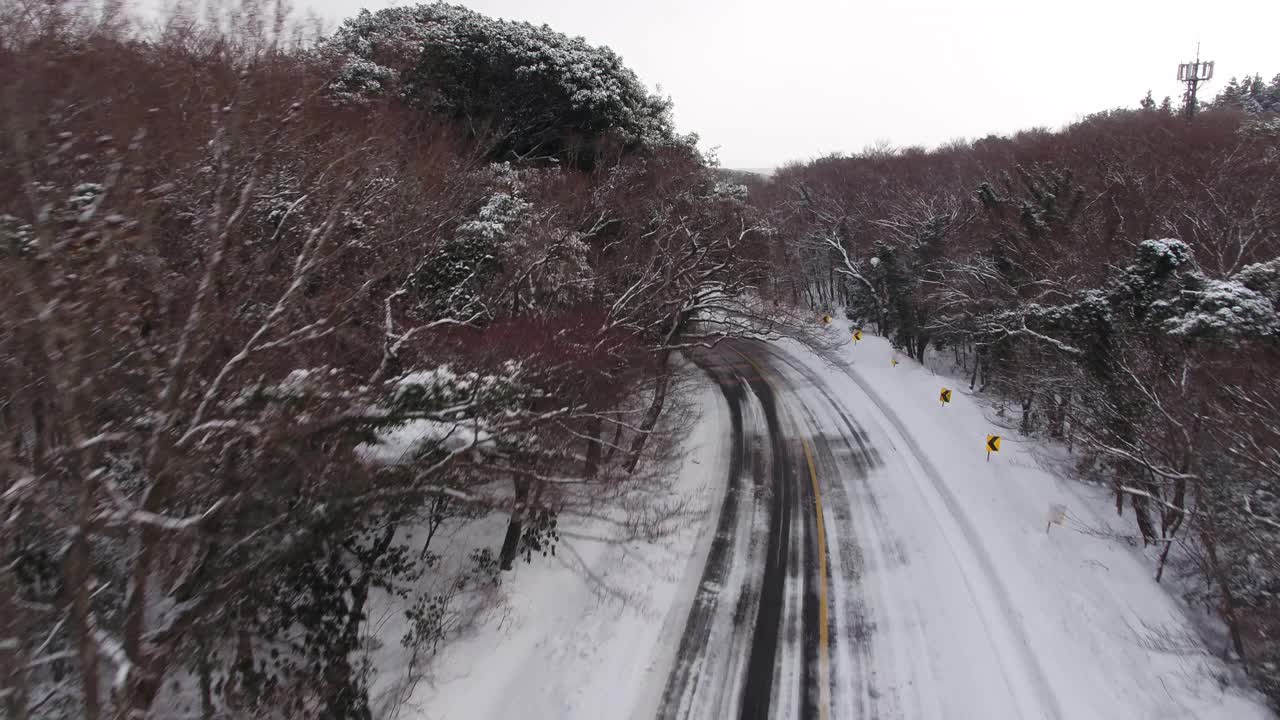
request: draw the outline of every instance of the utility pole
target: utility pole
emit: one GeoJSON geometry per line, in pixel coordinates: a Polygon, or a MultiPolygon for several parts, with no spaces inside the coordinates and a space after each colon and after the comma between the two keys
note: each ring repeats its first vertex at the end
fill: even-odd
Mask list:
{"type": "Polygon", "coordinates": [[[1211,79],[1213,75],[1214,61],[1200,61],[1200,46],[1197,42],[1196,58],[1193,62],[1179,64],[1178,73],[1178,80],[1187,86],[1184,96],[1184,109],[1187,119],[1191,119],[1195,114],[1197,107],[1197,91],[1200,84],[1211,79]]]}

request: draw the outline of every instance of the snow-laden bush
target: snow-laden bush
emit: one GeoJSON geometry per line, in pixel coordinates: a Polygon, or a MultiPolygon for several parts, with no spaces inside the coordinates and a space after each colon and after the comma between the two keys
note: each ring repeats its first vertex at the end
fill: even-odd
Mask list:
{"type": "Polygon", "coordinates": [[[1178,239],[1147,240],[1138,245],[1136,260],[1105,288],[1086,291],[1074,302],[1056,305],[1028,304],[1016,310],[1001,312],[986,319],[986,327],[1005,333],[1022,326],[1074,343],[1115,332],[1131,332],[1136,328],[1124,326],[1127,321],[1167,336],[1221,341],[1249,337],[1266,337],[1280,332],[1280,318],[1272,298],[1280,284],[1280,262],[1251,265],[1229,279],[1207,278],[1196,265],[1192,250],[1178,239]]]}
{"type": "Polygon", "coordinates": [[[522,367],[516,361],[507,361],[497,372],[482,374],[475,371],[458,372],[446,364],[430,370],[409,372],[395,381],[391,404],[396,414],[405,417],[441,417],[464,419],[486,414],[496,414],[506,410],[506,406],[516,402],[527,392],[521,385],[522,367]]]}
{"type": "Polygon", "coordinates": [[[472,371],[459,372],[448,365],[408,373],[390,383],[390,396],[384,407],[389,421],[376,433],[376,441],[360,448],[360,455],[371,462],[389,464],[436,458],[439,453],[455,454],[469,451],[488,452],[528,442],[527,434],[514,432],[501,433],[503,423],[517,416],[525,407],[533,394],[523,380],[524,369],[518,362],[508,361],[491,373],[472,371]]]}
{"type": "Polygon", "coordinates": [[[588,260],[589,248],[581,231],[564,225],[561,212],[525,194],[553,179],[555,170],[515,169],[506,163],[494,163],[481,173],[490,190],[482,205],[463,219],[439,248],[425,258],[414,271],[414,283],[419,295],[419,310],[430,318],[494,318],[504,311],[493,298],[504,291],[518,297],[527,309],[546,310],[582,299],[593,286],[595,276],[588,260]]]}
{"type": "Polygon", "coordinates": [[[1237,282],[1208,279],[1203,279],[1184,289],[1177,298],[1153,302],[1153,310],[1158,313],[1172,310],[1170,318],[1164,321],[1163,326],[1170,335],[1192,337],[1219,337],[1265,336],[1276,333],[1280,328],[1277,322],[1276,309],[1267,298],[1237,282]]]}
{"type": "MultiPolygon", "coordinates": [[[[1129,267],[1112,292],[1113,304],[1126,306],[1135,319],[1145,317],[1171,336],[1221,339],[1270,336],[1279,329],[1275,307],[1270,299],[1235,278],[1222,280],[1206,277],[1199,269],[1189,246],[1177,239],[1146,240],[1138,246],[1137,261],[1129,267]]],[[[1252,269],[1246,277],[1265,285],[1265,270],[1252,269]]]]}
{"type": "Polygon", "coordinates": [[[10,253],[20,256],[26,256],[34,253],[37,246],[33,227],[29,224],[16,217],[6,214],[0,214],[0,253],[10,253]]]}
{"type": "Polygon", "coordinates": [[[1137,320],[1146,317],[1154,304],[1176,293],[1183,274],[1197,272],[1192,251],[1183,241],[1175,239],[1144,240],[1137,247],[1135,262],[1126,267],[1120,275],[1111,282],[1107,292],[1113,305],[1123,305],[1137,320]]]}
{"type": "Polygon", "coordinates": [[[463,318],[483,313],[485,295],[502,269],[502,259],[510,254],[508,246],[513,237],[529,216],[531,205],[509,192],[500,190],[491,195],[475,215],[463,221],[437,251],[427,257],[415,272],[414,281],[421,294],[421,310],[429,317],[436,318],[453,316],[463,318]]]}
{"type": "Polygon", "coordinates": [[[1241,270],[1232,278],[1247,288],[1256,292],[1269,299],[1273,304],[1280,305],[1280,258],[1276,258],[1266,262],[1251,264],[1241,270]]]}

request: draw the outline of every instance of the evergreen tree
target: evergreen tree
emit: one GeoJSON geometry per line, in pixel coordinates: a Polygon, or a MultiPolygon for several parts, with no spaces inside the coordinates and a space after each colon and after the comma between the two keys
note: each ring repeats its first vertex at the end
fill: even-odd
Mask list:
{"type": "Polygon", "coordinates": [[[357,102],[392,93],[412,106],[452,117],[472,132],[491,139],[494,159],[557,157],[575,166],[590,167],[608,135],[629,147],[677,143],[668,99],[651,93],[612,50],[532,24],[492,19],[463,7],[439,3],[361,13],[348,21],[318,51],[339,66],[339,74],[330,89],[336,99],[357,102]]]}
{"type": "Polygon", "coordinates": [[[1242,89],[1239,80],[1235,77],[1231,77],[1223,88],[1215,98],[1212,104],[1216,109],[1239,109],[1243,102],[1242,93],[1242,89]]]}
{"type": "Polygon", "coordinates": [[[1256,74],[1251,77],[1247,76],[1242,80],[1233,77],[1214,99],[1212,105],[1215,109],[1236,110],[1251,114],[1260,114],[1270,112],[1280,112],[1280,75],[1275,76],[1270,83],[1265,82],[1260,74],[1256,74]]]}

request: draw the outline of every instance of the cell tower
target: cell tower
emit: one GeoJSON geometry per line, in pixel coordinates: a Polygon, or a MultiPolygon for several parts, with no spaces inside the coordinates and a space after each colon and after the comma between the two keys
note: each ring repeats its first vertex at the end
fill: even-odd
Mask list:
{"type": "Polygon", "coordinates": [[[1178,71],[1178,80],[1187,86],[1184,96],[1184,110],[1189,120],[1194,114],[1197,107],[1197,91],[1200,84],[1211,79],[1213,75],[1214,61],[1200,61],[1200,44],[1197,42],[1196,59],[1192,62],[1179,64],[1178,71]]]}

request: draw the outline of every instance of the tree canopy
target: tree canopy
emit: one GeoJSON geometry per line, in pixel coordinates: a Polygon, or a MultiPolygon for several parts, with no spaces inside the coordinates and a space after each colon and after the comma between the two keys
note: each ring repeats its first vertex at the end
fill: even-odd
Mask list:
{"type": "Polygon", "coordinates": [[[340,71],[330,90],[341,100],[366,100],[391,93],[414,107],[441,113],[464,124],[469,131],[490,138],[493,159],[554,157],[575,166],[590,167],[611,139],[625,149],[681,142],[674,131],[669,100],[649,91],[614,51],[555,31],[546,26],[490,18],[463,7],[439,3],[362,12],[344,23],[320,51],[339,63],[340,71]]]}

